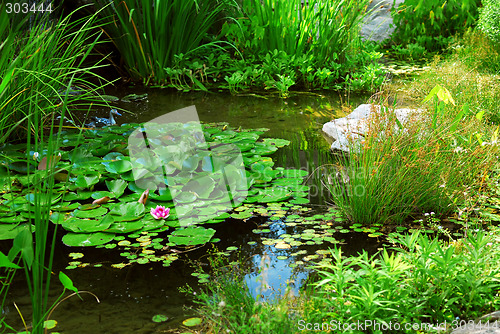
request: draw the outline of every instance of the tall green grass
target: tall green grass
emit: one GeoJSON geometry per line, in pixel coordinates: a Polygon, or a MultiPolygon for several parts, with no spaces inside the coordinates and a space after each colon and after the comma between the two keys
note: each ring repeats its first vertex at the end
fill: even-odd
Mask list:
{"type": "Polygon", "coordinates": [[[233,36],[230,40],[235,43],[236,47],[246,53],[262,53],[266,54],[275,50],[284,51],[290,56],[297,56],[314,55],[312,67],[318,63],[326,64],[330,61],[345,60],[347,51],[353,48],[352,42],[359,37],[360,24],[364,18],[368,1],[342,0],[315,0],[305,1],[309,4],[302,5],[301,0],[282,1],[278,0],[242,0],[242,16],[229,30],[233,36]]]}
{"type": "MultiPolygon", "coordinates": [[[[368,224],[379,223],[402,223],[407,219],[428,212],[435,212],[438,216],[450,213],[470,195],[472,191],[479,189],[481,182],[495,162],[496,142],[497,133],[489,133],[487,128],[482,126],[477,118],[469,114],[466,106],[457,114],[451,115],[445,101],[439,101],[435,96],[435,106],[430,106],[430,112],[423,111],[415,115],[403,124],[398,121],[392,108],[382,108],[380,113],[375,112],[368,124],[369,129],[360,145],[352,142],[344,169],[345,177],[335,178],[325,184],[329,187],[335,204],[339,206],[346,217],[353,222],[368,224]]],[[[442,98],[446,94],[436,88],[433,92],[442,98]]]]}
{"type": "MultiPolygon", "coordinates": [[[[59,278],[64,287],[63,294],[53,302],[49,297],[49,288],[51,284],[57,225],[50,223],[52,197],[65,188],[57,187],[53,178],[59,170],[56,164],[58,152],[61,144],[60,135],[65,117],[71,117],[71,112],[82,107],[88,108],[95,97],[99,95],[98,89],[104,80],[92,71],[101,65],[96,64],[88,66],[85,61],[97,43],[101,33],[95,15],[72,20],[70,16],[50,21],[44,20],[30,26],[28,17],[17,24],[11,24],[2,5],[0,15],[0,28],[4,43],[0,44],[0,75],[2,79],[0,86],[0,144],[24,139],[26,143],[26,164],[30,164],[33,152],[37,153],[48,162],[32,172],[28,167],[28,177],[32,181],[29,187],[28,203],[25,212],[29,217],[29,228],[21,230],[15,238],[8,256],[10,263],[15,262],[18,256],[23,265],[32,306],[31,319],[24,319],[23,314],[30,313],[25,310],[19,310],[26,332],[43,333],[45,320],[67,289],[77,291],[68,277],[63,273],[59,273],[59,278]],[[79,95],[73,95],[76,89],[79,95]],[[61,118],[55,121],[58,114],[61,118]]],[[[9,267],[13,267],[8,263],[1,263],[9,267]]],[[[2,295],[7,292],[3,288],[2,295]]]]}
{"type": "Polygon", "coordinates": [[[141,80],[145,83],[163,83],[168,77],[165,68],[172,67],[177,55],[185,55],[201,48],[205,48],[209,54],[211,48],[219,46],[208,34],[221,17],[226,8],[234,4],[233,0],[207,0],[203,1],[193,0],[113,0],[112,5],[108,6],[108,1],[99,0],[99,4],[104,7],[107,23],[104,29],[115,45],[130,76],[135,80],[141,80]]]}
{"type": "MultiPolygon", "coordinates": [[[[37,123],[32,119],[32,126],[37,125],[39,130],[54,117],[60,116],[72,118],[70,113],[64,114],[63,103],[71,107],[65,111],[85,110],[90,102],[99,101],[97,89],[107,82],[92,71],[102,65],[98,63],[89,67],[84,63],[96,44],[101,33],[95,19],[83,18],[69,22],[69,16],[55,23],[48,21],[29,27],[30,21],[27,19],[13,25],[3,7],[0,16],[0,37],[4,42],[0,44],[0,76],[2,80],[0,86],[0,144],[21,134],[26,134],[19,128],[27,128],[27,120],[33,116],[35,110],[39,111],[37,123]]],[[[26,131],[34,136],[39,135],[34,127],[26,131]]]]}

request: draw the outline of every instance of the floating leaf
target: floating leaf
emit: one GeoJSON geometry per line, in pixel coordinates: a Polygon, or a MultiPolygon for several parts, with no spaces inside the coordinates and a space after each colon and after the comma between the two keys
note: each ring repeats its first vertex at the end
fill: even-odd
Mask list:
{"type": "Polygon", "coordinates": [[[126,188],[127,188],[128,182],[125,181],[121,179],[117,179],[115,180],[106,180],[105,182],[108,189],[108,190],[114,194],[116,198],[122,196],[126,188]]]}
{"type": "Polygon", "coordinates": [[[202,323],[202,319],[198,317],[192,317],[194,318],[190,318],[183,321],[183,325],[190,327],[196,326],[202,323]]]}
{"type": "Polygon", "coordinates": [[[73,215],[74,216],[78,218],[93,218],[105,215],[108,211],[105,207],[99,207],[91,210],[74,210],[73,215]]]}
{"type": "Polygon", "coordinates": [[[158,323],[167,321],[169,319],[168,316],[162,314],[158,314],[154,316],[153,315],[152,321],[158,323]]]}
{"type": "Polygon", "coordinates": [[[77,233],[85,233],[100,232],[105,230],[109,228],[114,221],[113,217],[109,214],[97,220],[91,219],[82,219],[74,217],[70,217],[69,219],[63,221],[61,224],[63,228],[69,231],[77,233]]]}
{"type": "Polygon", "coordinates": [[[121,216],[140,217],[144,214],[145,210],[145,206],[141,203],[135,202],[130,202],[128,203],[118,203],[112,206],[110,212],[110,213],[114,215],[121,216]]]}
{"type": "Polygon", "coordinates": [[[177,245],[196,245],[203,244],[209,241],[215,233],[215,230],[210,228],[207,229],[203,227],[199,226],[195,227],[191,226],[187,228],[175,230],[168,238],[169,242],[174,243],[177,245]]]}
{"type": "Polygon", "coordinates": [[[97,233],[68,233],[63,236],[62,240],[64,244],[68,246],[81,247],[102,245],[113,240],[115,235],[111,233],[103,233],[99,232],[97,233]]]}
{"type": "Polygon", "coordinates": [[[130,161],[124,160],[117,160],[109,162],[104,162],[102,163],[105,167],[108,172],[110,173],[117,174],[121,174],[126,172],[132,170],[132,165],[130,161]]]}

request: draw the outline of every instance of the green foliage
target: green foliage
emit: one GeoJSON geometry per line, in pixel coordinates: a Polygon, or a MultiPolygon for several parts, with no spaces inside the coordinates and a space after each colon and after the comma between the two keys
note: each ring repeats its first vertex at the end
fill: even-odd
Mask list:
{"type": "Polygon", "coordinates": [[[500,0],[482,0],[483,6],[480,10],[478,25],[478,28],[482,31],[487,35],[489,39],[495,43],[500,45],[500,0]]]}
{"type": "Polygon", "coordinates": [[[159,1],[152,6],[150,1],[131,0],[123,1],[116,0],[113,6],[106,7],[108,24],[105,29],[120,53],[129,74],[134,80],[141,80],[145,83],[187,91],[192,90],[226,89],[234,94],[251,89],[259,91],[269,90],[277,93],[282,97],[287,97],[291,88],[302,87],[309,89],[339,89],[347,86],[352,90],[373,90],[383,82],[383,74],[377,62],[381,55],[372,45],[361,42],[358,34],[367,1],[342,0],[314,1],[307,6],[300,5],[300,0],[284,1],[266,0],[263,5],[257,0],[244,0],[240,9],[231,0],[199,2],[195,0],[183,1],[159,1]],[[223,24],[220,36],[224,41],[217,41],[207,33],[216,26],[217,20],[225,12],[231,12],[236,18],[228,20],[223,24]]]}
{"type": "Polygon", "coordinates": [[[125,64],[126,69],[133,80],[141,80],[145,83],[164,83],[170,75],[166,69],[173,66],[176,55],[185,55],[201,48],[208,53],[220,45],[208,39],[208,33],[218,21],[224,9],[234,4],[231,0],[212,0],[208,1],[186,0],[127,0],[114,0],[110,6],[107,1],[102,0],[97,2],[102,6],[107,24],[103,27],[117,48],[125,64]]]}
{"type": "Polygon", "coordinates": [[[469,113],[467,106],[455,115],[449,115],[447,103],[453,102],[450,93],[442,87],[437,86],[428,96],[428,100],[435,99],[435,104],[430,114],[412,115],[405,124],[401,124],[392,109],[383,108],[367,121],[368,130],[365,134],[363,144],[352,142],[345,166],[340,167],[342,177],[333,178],[328,185],[335,202],[347,218],[356,223],[370,224],[377,223],[401,223],[414,214],[432,211],[439,215],[447,214],[459,203],[464,200],[464,194],[467,189],[481,184],[480,178],[493,164],[495,160],[497,133],[491,134],[490,141],[486,140],[486,136],[478,131],[477,119],[469,113]]]}
{"type": "Polygon", "coordinates": [[[323,64],[338,60],[344,61],[353,41],[358,37],[361,22],[364,16],[368,1],[340,0],[319,1],[315,0],[308,1],[306,5],[302,5],[301,0],[280,1],[276,0],[242,0],[242,11],[243,17],[235,23],[229,23],[226,27],[226,35],[244,55],[251,54],[267,54],[276,50],[280,50],[291,56],[313,55],[315,63],[310,65],[316,66],[320,59],[323,64]]]}
{"type": "MultiPolygon", "coordinates": [[[[496,236],[480,231],[476,233],[469,232],[464,239],[448,243],[430,238],[417,232],[403,236],[397,236],[392,240],[398,247],[391,253],[385,249],[371,257],[365,252],[357,256],[344,257],[340,249],[336,248],[331,251],[333,258],[331,263],[324,262],[316,266],[321,278],[316,285],[313,307],[305,311],[305,318],[320,322],[324,319],[335,320],[339,323],[351,323],[368,319],[384,324],[391,323],[441,323],[445,321],[456,326],[456,317],[463,319],[473,319],[496,308],[500,302],[498,295],[500,288],[498,260],[500,256],[500,250],[494,240],[496,236]]],[[[413,332],[411,331],[393,331],[397,332],[413,332]]]]}
{"type": "MultiPolygon", "coordinates": [[[[274,161],[268,156],[291,142],[282,139],[258,138],[268,129],[235,129],[227,125],[207,124],[199,125],[199,136],[194,136],[192,123],[148,124],[149,141],[155,156],[165,160],[163,165],[151,162],[146,155],[133,155],[124,147],[127,140],[141,125],[132,123],[79,132],[63,130],[57,134],[58,141],[67,145],[49,153],[40,146],[9,146],[0,151],[0,172],[9,186],[9,193],[0,196],[0,239],[11,239],[22,231],[31,236],[28,211],[35,204],[51,210],[50,221],[67,232],[61,239],[65,245],[75,247],[127,247],[143,251],[139,257],[131,252],[122,253],[130,262],[141,263],[160,260],[165,267],[178,258],[164,246],[189,247],[209,243],[216,230],[197,226],[185,227],[189,225],[222,222],[231,215],[225,211],[243,203],[272,203],[283,201],[307,203],[308,186],[301,183],[308,172],[274,167],[274,161]],[[56,156],[54,167],[62,178],[54,182],[52,189],[38,193],[28,186],[47,172],[39,167],[48,156],[56,156]],[[153,185],[145,204],[137,202],[145,190],[137,185],[141,175],[153,185]],[[237,153],[241,155],[236,166],[224,163],[224,174],[216,166],[222,162],[218,158],[237,153]],[[172,209],[167,219],[155,219],[149,212],[158,205],[172,209]],[[138,240],[138,234],[152,235],[165,231],[174,228],[170,235],[147,242],[138,240]],[[156,185],[165,183],[168,174],[168,189],[161,188],[155,191],[156,185]],[[211,146],[214,156],[206,151],[211,146]],[[24,187],[15,187],[18,182],[24,187]],[[226,188],[226,177],[230,192],[226,188]],[[26,167],[20,170],[18,164],[26,167]],[[229,194],[234,202],[229,202],[229,194]],[[124,240],[126,236],[134,240],[124,240]]],[[[252,210],[232,214],[233,218],[245,219],[254,215],[252,210]]],[[[16,241],[16,251],[23,251],[22,243],[16,241]]]]}
{"type": "MultiPolygon", "coordinates": [[[[49,305],[49,289],[51,282],[56,233],[49,226],[50,205],[60,200],[61,195],[54,192],[56,169],[56,159],[54,153],[60,146],[60,133],[65,115],[70,115],[70,107],[76,108],[88,105],[96,93],[96,86],[87,81],[91,75],[98,79],[91,71],[99,66],[85,67],[84,62],[95,45],[99,35],[96,31],[96,15],[70,21],[71,14],[63,19],[48,21],[48,19],[30,20],[29,16],[22,20],[10,20],[3,5],[0,12],[0,24],[8,23],[0,33],[5,42],[0,45],[0,75],[2,79],[0,86],[0,143],[2,144],[16,136],[26,139],[26,143],[17,145],[24,153],[24,158],[17,161],[17,169],[23,172],[27,182],[24,184],[26,196],[12,196],[16,185],[8,181],[8,186],[12,201],[24,201],[25,205],[22,210],[26,224],[20,224],[11,235],[14,239],[13,245],[8,255],[9,262],[18,257],[23,264],[32,308],[31,320],[33,333],[44,333],[44,321],[63,296],[66,289],[77,291],[68,276],[61,273],[59,277],[65,289],[53,304],[49,305]],[[36,173],[33,167],[30,151],[45,153],[45,162],[40,164],[36,173]],[[58,125],[55,121],[55,115],[62,116],[58,125]],[[19,168],[24,164],[25,168],[19,168]]],[[[11,173],[2,167],[2,177],[11,178],[11,173]]],[[[11,163],[13,158],[1,156],[11,163]]],[[[12,279],[9,272],[7,280],[12,279]]]]}
{"type": "Polygon", "coordinates": [[[410,54],[413,59],[418,59],[418,54],[422,52],[422,48],[428,51],[439,51],[444,48],[453,40],[453,36],[463,34],[469,27],[474,26],[478,17],[478,8],[480,4],[480,0],[460,0],[440,1],[406,0],[391,12],[396,29],[392,37],[392,42],[407,48],[405,52],[410,54]]]}
{"type": "MultiPolygon", "coordinates": [[[[30,23],[29,16],[19,22],[15,21],[11,22],[9,15],[2,4],[0,15],[0,35],[2,42],[0,46],[0,76],[2,80],[0,86],[0,144],[6,141],[27,134],[38,134],[33,127],[27,132],[19,131],[20,128],[26,128],[28,119],[33,116],[35,109],[39,110],[39,119],[30,123],[41,128],[50,123],[52,118],[59,115],[70,117],[69,110],[62,109],[62,102],[69,106],[72,110],[82,108],[91,102],[96,94],[96,86],[89,81],[90,77],[100,80],[83,62],[94,47],[100,34],[94,29],[99,27],[94,18],[86,17],[69,22],[69,16],[60,20],[56,23],[45,21],[35,24],[28,29],[30,23]]],[[[97,64],[91,67],[98,68],[97,64]]]]}

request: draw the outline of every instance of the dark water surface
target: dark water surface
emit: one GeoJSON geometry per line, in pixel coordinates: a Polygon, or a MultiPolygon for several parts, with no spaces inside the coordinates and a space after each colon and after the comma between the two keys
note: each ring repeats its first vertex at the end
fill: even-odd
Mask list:
{"type": "MultiPolygon", "coordinates": [[[[153,264],[127,266],[123,269],[115,269],[105,265],[123,261],[116,250],[98,249],[77,249],[59,245],[56,254],[55,273],[63,269],[71,259],[67,256],[71,252],[85,252],[86,261],[105,262],[102,268],[83,268],[65,271],[72,279],[77,289],[90,291],[99,297],[100,304],[89,294],[82,294],[83,302],[75,296],[62,303],[50,317],[58,321],[57,332],[64,333],[92,334],[99,333],[163,333],[169,328],[178,327],[185,318],[196,314],[183,306],[191,305],[190,298],[179,292],[178,288],[187,284],[196,287],[198,282],[191,274],[193,270],[187,261],[177,260],[169,267],[153,264]],[[157,314],[165,314],[171,319],[167,323],[157,324],[150,319],[157,314]]],[[[326,212],[329,198],[321,185],[322,175],[315,168],[332,161],[329,145],[321,133],[322,124],[334,118],[345,116],[341,112],[341,97],[335,92],[328,96],[299,94],[285,100],[274,97],[264,99],[253,96],[234,96],[223,94],[191,93],[187,94],[171,93],[163,90],[133,91],[118,89],[107,93],[121,98],[130,93],[148,93],[148,99],[138,102],[119,102],[114,105],[132,112],[116,119],[118,123],[145,122],[180,108],[195,105],[201,122],[227,122],[230,126],[246,128],[270,128],[263,136],[290,140],[291,144],[278,150],[272,157],[276,166],[305,169],[312,175],[309,179],[311,205],[318,212],[326,212]]],[[[289,254],[290,250],[278,250],[272,246],[266,246],[259,242],[260,237],[252,232],[258,225],[267,222],[267,217],[254,217],[245,222],[229,219],[223,223],[211,227],[217,230],[216,236],[222,240],[216,245],[220,250],[230,246],[237,246],[248,270],[246,281],[254,296],[270,297],[275,293],[283,293],[287,284],[291,285],[295,294],[309,273],[302,265],[292,269],[288,266],[294,259],[277,260],[277,256],[289,254]],[[248,245],[248,241],[258,241],[253,245],[248,245]]],[[[11,288],[9,299],[15,301],[25,318],[29,319],[29,297],[24,283],[20,280],[11,288]]],[[[368,245],[363,235],[347,234],[342,248],[347,255],[376,245],[368,245]]],[[[266,236],[276,238],[281,234],[288,232],[283,222],[275,220],[269,227],[271,234],[266,236]]],[[[189,259],[199,259],[206,262],[206,254],[211,245],[187,254],[189,259]]],[[[61,291],[61,287],[55,276],[51,291],[55,295],[61,291]]],[[[19,318],[13,306],[8,306],[7,311],[11,319],[19,318]]],[[[355,107],[367,99],[362,97],[348,101],[355,107]]],[[[108,115],[106,110],[92,112],[101,117],[108,115]]],[[[17,320],[16,325],[21,329],[23,324],[17,320]]],[[[326,243],[320,247],[326,248],[330,245],[326,243]]],[[[19,271],[17,276],[22,277],[23,273],[19,271]]]]}

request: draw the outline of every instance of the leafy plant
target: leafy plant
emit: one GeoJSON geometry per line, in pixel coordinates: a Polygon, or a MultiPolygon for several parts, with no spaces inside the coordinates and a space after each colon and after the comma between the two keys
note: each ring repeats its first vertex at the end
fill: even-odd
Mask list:
{"type": "Polygon", "coordinates": [[[481,2],[477,0],[468,0],[462,1],[454,0],[443,2],[416,0],[406,0],[391,12],[396,29],[392,37],[392,42],[397,45],[407,46],[412,45],[414,49],[418,46],[422,47],[429,51],[438,51],[442,49],[450,43],[454,35],[462,34],[470,27],[474,26],[478,18],[478,8],[481,2]]]}
{"type": "MultiPolygon", "coordinates": [[[[325,319],[335,320],[337,324],[363,322],[366,318],[387,325],[391,322],[401,324],[401,328],[392,332],[411,332],[411,328],[403,328],[403,323],[442,323],[446,321],[454,326],[458,324],[457,319],[470,319],[495,308],[499,301],[497,293],[500,289],[500,282],[497,276],[500,268],[496,265],[491,265],[500,254],[498,247],[491,244],[497,232],[490,236],[487,232],[480,231],[476,233],[469,232],[465,238],[447,244],[417,232],[393,238],[395,245],[394,252],[389,252],[385,249],[371,257],[365,252],[357,256],[344,256],[339,248],[334,248],[331,252],[333,257],[331,263],[323,262],[316,267],[321,277],[316,284],[312,308],[305,308],[305,316],[311,321],[321,322],[325,319]]],[[[372,332],[378,332],[373,328],[367,328],[372,332]]]]}
{"type": "Polygon", "coordinates": [[[478,28],[482,31],[488,36],[491,41],[500,45],[500,2],[495,0],[483,0],[483,7],[479,9],[480,13],[479,15],[478,28]]]}
{"type": "MultiPolygon", "coordinates": [[[[99,87],[91,82],[90,77],[106,82],[84,65],[84,61],[96,44],[100,34],[94,30],[99,26],[93,18],[84,17],[70,22],[68,17],[59,20],[56,24],[45,22],[34,25],[28,29],[29,17],[15,24],[10,25],[10,18],[3,6],[0,16],[3,27],[0,34],[4,42],[0,46],[0,76],[2,80],[0,87],[0,144],[21,134],[38,135],[34,128],[26,132],[18,130],[26,127],[29,118],[33,116],[33,108],[38,108],[40,118],[36,121],[31,119],[33,126],[37,125],[41,130],[45,124],[50,124],[53,117],[59,116],[71,119],[71,110],[84,108],[91,102],[98,102],[97,91],[99,87]],[[62,107],[62,102],[71,107],[65,111],[62,107]]],[[[91,67],[95,69],[102,66],[97,63],[91,67]]]]}
{"type": "MultiPolygon", "coordinates": [[[[84,104],[96,94],[96,86],[87,81],[91,71],[99,66],[85,67],[83,63],[97,42],[99,34],[94,33],[96,15],[81,18],[69,23],[71,15],[63,19],[53,21],[43,20],[29,27],[29,16],[15,25],[10,26],[1,32],[7,41],[1,45],[0,72],[3,78],[0,88],[0,108],[2,115],[0,122],[1,135],[0,144],[12,138],[11,133],[20,134],[19,128],[24,127],[25,134],[18,137],[26,139],[26,144],[16,145],[22,152],[23,158],[15,162],[16,166],[26,174],[26,201],[18,211],[22,211],[24,224],[17,220],[15,228],[11,227],[9,238],[15,239],[7,259],[13,263],[18,255],[23,264],[32,306],[31,333],[40,333],[44,331],[44,321],[63,296],[67,289],[78,292],[69,278],[63,272],[58,275],[65,289],[52,305],[49,305],[49,289],[51,281],[56,234],[49,221],[51,210],[50,205],[61,198],[61,194],[55,194],[55,177],[62,172],[56,165],[57,158],[56,152],[60,145],[60,134],[66,114],[70,115],[70,103],[76,101],[73,89],[86,89],[78,98],[79,103],[84,104]],[[35,172],[32,165],[33,157],[35,152],[40,155],[41,162],[35,172]],[[55,117],[58,113],[61,117],[57,124],[55,117]]],[[[2,167],[2,172],[10,191],[14,191],[15,186],[9,170],[2,167]]],[[[3,5],[0,14],[0,22],[10,22],[3,5]]],[[[9,207],[15,202],[19,203],[19,197],[11,193],[9,207]]],[[[13,162],[10,157],[1,156],[8,161],[13,162]]],[[[22,320],[28,333],[28,329],[24,318],[22,320]]],[[[5,209],[1,215],[5,218],[5,209]]]]}
{"type": "Polygon", "coordinates": [[[305,5],[299,0],[284,1],[270,0],[243,0],[241,8],[244,17],[240,19],[235,23],[229,23],[225,29],[226,35],[244,55],[254,53],[266,54],[275,50],[284,51],[287,55],[298,57],[304,55],[313,54],[316,62],[320,61],[326,64],[337,56],[343,61],[353,41],[357,38],[366,7],[368,2],[347,0],[309,1],[305,5]]]}

